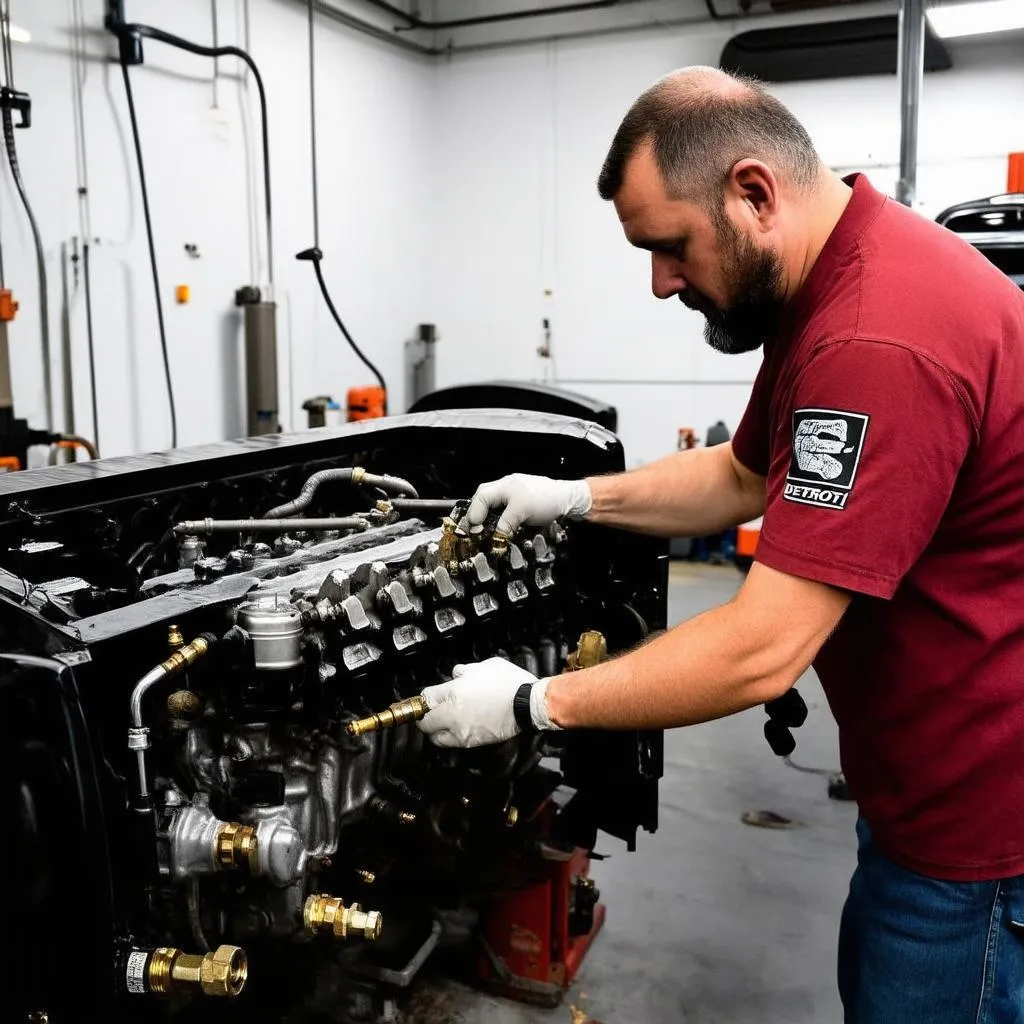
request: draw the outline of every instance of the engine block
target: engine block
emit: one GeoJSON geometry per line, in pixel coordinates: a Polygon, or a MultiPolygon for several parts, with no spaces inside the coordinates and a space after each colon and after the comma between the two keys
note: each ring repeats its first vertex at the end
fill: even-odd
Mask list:
{"type": "Polygon", "coordinates": [[[459,525],[468,495],[483,479],[518,470],[577,476],[622,468],[615,437],[592,425],[556,417],[475,412],[396,417],[378,423],[27,473],[1,480],[0,557],[0,807],[15,826],[5,869],[27,880],[9,915],[26,940],[2,988],[22,1015],[45,1011],[51,1019],[164,1019],[177,1013],[267,1013],[262,1019],[310,1020],[330,978],[335,1019],[367,1019],[411,979],[438,942],[471,941],[480,907],[528,882],[543,851],[593,849],[599,828],[633,845],[637,828],[656,828],[660,733],[555,733],[468,751],[435,749],[415,727],[424,687],[451,678],[455,665],[499,655],[542,677],[631,646],[665,624],[665,556],[655,542],[577,523],[503,536],[491,523],[472,533],[459,525]],[[81,894],[87,952],[69,962],[47,923],[70,890],[81,894]]]}

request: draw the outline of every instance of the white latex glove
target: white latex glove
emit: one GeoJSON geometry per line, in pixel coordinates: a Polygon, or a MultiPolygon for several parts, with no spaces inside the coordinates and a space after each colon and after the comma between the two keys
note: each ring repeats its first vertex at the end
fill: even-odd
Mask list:
{"type": "Polygon", "coordinates": [[[481,526],[492,509],[502,509],[497,528],[511,535],[522,525],[543,527],[561,517],[582,519],[592,508],[592,496],[587,480],[566,481],[525,474],[512,474],[495,481],[483,484],[477,489],[465,518],[469,526],[481,526]]]}
{"type": "Polygon", "coordinates": [[[559,729],[548,716],[545,702],[548,679],[538,680],[529,672],[504,659],[495,657],[478,663],[455,666],[453,681],[425,688],[421,693],[430,710],[416,725],[436,744],[445,747],[473,747],[502,742],[516,736],[520,731],[514,717],[512,701],[522,683],[534,683],[531,693],[531,717],[536,728],[544,730],[559,729]]]}

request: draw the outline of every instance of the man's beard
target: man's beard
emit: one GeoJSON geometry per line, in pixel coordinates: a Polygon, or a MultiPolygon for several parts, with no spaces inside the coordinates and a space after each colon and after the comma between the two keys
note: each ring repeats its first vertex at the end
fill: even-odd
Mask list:
{"type": "Polygon", "coordinates": [[[700,311],[706,318],[704,333],[706,342],[715,350],[727,354],[738,354],[755,350],[777,330],[784,304],[781,295],[784,274],[781,259],[774,249],[760,249],[721,214],[716,220],[716,230],[727,278],[725,283],[728,305],[722,310],[704,296],[691,296],[687,305],[700,311]]]}

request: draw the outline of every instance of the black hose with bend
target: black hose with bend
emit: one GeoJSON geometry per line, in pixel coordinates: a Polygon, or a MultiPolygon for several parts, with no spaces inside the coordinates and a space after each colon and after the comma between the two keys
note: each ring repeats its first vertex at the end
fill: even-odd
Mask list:
{"type": "Polygon", "coordinates": [[[44,372],[44,390],[47,426],[51,431],[54,426],[52,383],[50,378],[51,358],[48,300],[48,280],[45,262],[45,255],[40,230],[26,191],[19,164],[14,135],[14,128],[11,109],[9,107],[2,110],[2,121],[4,140],[13,181],[30,226],[36,257],[39,294],[40,327],[44,372]]]}
{"type": "Polygon", "coordinates": [[[245,63],[253,75],[258,91],[261,121],[265,219],[267,242],[267,258],[268,278],[270,285],[274,282],[273,259],[273,226],[270,172],[269,135],[266,92],[263,80],[255,61],[247,51],[235,46],[204,46],[154,27],[142,24],[113,23],[108,26],[119,38],[136,36],[151,39],[196,55],[210,58],[235,57],[245,63]]]}
{"type": "Polygon", "coordinates": [[[171,373],[162,299],[162,292],[157,261],[145,170],[133,92],[127,64],[123,62],[121,66],[128,107],[130,124],[137,163],[153,285],[159,334],[171,423],[171,447],[176,449],[178,435],[176,406],[171,373]]]}

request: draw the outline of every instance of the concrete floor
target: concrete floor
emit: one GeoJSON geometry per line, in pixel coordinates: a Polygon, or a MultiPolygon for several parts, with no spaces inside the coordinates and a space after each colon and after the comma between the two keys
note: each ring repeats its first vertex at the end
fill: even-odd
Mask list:
{"type": "MultiPolygon", "coordinates": [[[[604,1024],[824,1024],[842,1019],[834,979],[839,915],[855,860],[854,805],[828,800],[824,778],[791,770],[771,753],[762,735],[764,713],[758,708],[733,718],[667,734],[659,832],[639,835],[638,852],[629,856],[620,842],[606,839],[597,848],[611,858],[595,865],[594,874],[609,913],[607,921],[563,1007],[548,1011],[518,1006],[445,982],[437,993],[452,1024],[543,1024],[573,1021],[572,1005],[604,1024]],[[749,810],[772,810],[802,823],[794,830],[776,831],[744,826],[740,815],[749,810]]],[[[670,622],[677,622],[728,599],[741,581],[735,570],[675,563],[669,595],[670,622]]],[[[816,677],[811,673],[798,685],[811,711],[798,736],[797,761],[834,769],[838,762],[836,730],[816,677]]]]}

